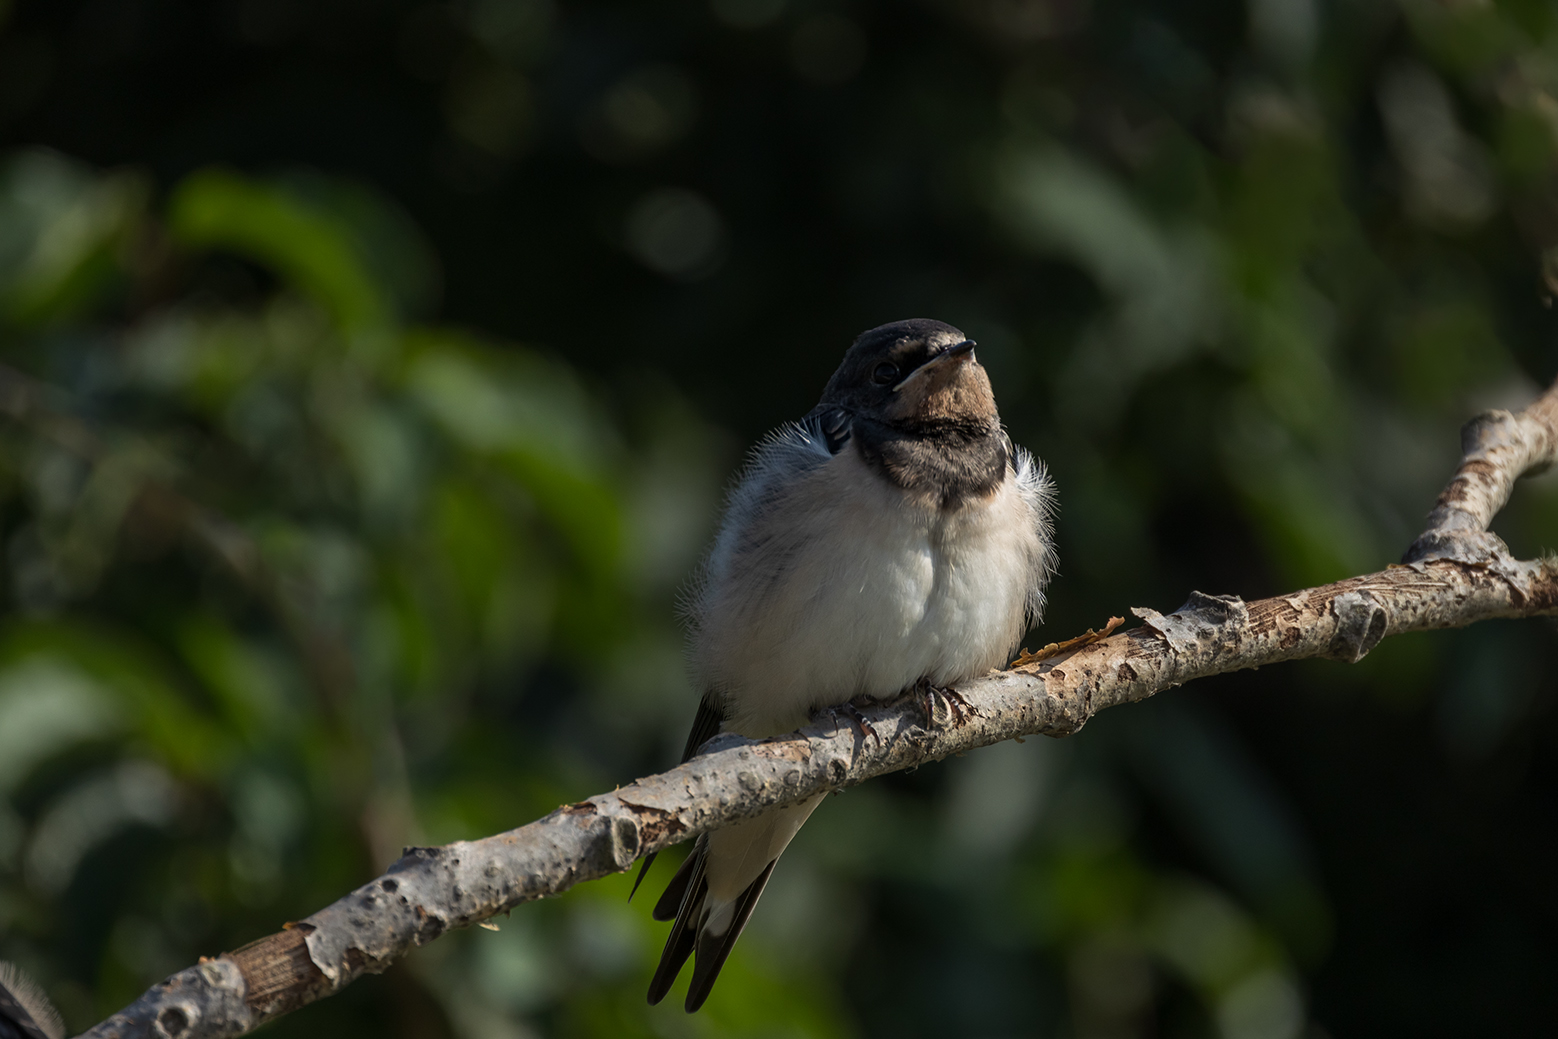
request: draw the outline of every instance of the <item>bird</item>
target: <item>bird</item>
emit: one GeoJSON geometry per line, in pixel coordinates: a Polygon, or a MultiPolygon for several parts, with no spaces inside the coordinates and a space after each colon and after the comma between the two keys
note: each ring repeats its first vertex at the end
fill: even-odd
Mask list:
{"type": "Polygon", "coordinates": [[[64,1039],[65,1028],[59,1014],[35,982],[14,965],[0,960],[0,1039],[64,1039]]]}
{"type": "MultiPolygon", "coordinates": [[[[719,732],[757,738],[793,731],[829,706],[889,699],[919,688],[929,695],[1009,663],[1023,636],[1041,618],[1046,584],[1056,565],[1052,529],[1054,486],[1042,463],[1011,441],[1001,422],[989,377],[975,355],[975,343],[951,324],[914,318],[872,328],[855,338],[810,414],[773,431],[757,444],[727,501],[723,521],[687,598],[689,671],[702,694],[682,760],[719,732]]],[[[695,959],[684,1007],[691,1014],[703,1005],[786,846],[823,798],[818,796],[700,836],[652,910],[653,919],[674,921],[647,994],[651,1005],[664,999],[690,955],[695,959]]],[[[635,892],[654,857],[649,855],[640,869],[635,892]]]]}

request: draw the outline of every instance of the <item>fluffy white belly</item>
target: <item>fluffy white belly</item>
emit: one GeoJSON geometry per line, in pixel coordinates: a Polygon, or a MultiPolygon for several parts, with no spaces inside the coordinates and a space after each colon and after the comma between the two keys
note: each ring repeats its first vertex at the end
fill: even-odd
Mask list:
{"type": "Polygon", "coordinates": [[[1002,664],[1024,633],[1030,594],[1047,559],[1041,519],[1011,476],[988,498],[946,511],[930,500],[911,498],[868,469],[855,451],[846,449],[799,481],[747,532],[701,598],[692,656],[699,681],[724,695],[728,729],[751,737],[783,732],[803,724],[813,710],[861,695],[880,698],[895,695],[922,677],[942,685],[980,674],[1002,664]]]}

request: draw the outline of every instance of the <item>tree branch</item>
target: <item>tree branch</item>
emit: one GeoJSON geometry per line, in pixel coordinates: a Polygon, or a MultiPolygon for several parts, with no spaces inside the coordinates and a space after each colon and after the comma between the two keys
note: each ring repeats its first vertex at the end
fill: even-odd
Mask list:
{"type": "Polygon", "coordinates": [[[759,741],[724,735],[706,744],[702,755],[668,772],[554,811],[540,820],[494,837],[408,851],[386,874],[285,930],[181,972],[149,990],[135,1003],[85,1034],[93,1039],[202,1039],[240,1035],[281,1014],[338,991],[364,972],[380,972],[413,948],[517,906],[629,867],[640,856],[776,807],[972,749],[1032,734],[1063,736],[1076,732],[1097,712],[1204,676],[1316,656],[1356,662],[1389,634],[1466,625],[1489,618],[1549,615],[1558,612],[1558,567],[1547,561],[1517,561],[1487,528],[1520,475],[1551,466],[1558,448],[1558,383],[1522,413],[1489,412],[1463,430],[1464,458],[1402,566],[1249,604],[1236,597],[1195,593],[1169,616],[1137,607],[1143,626],[957,686],[972,711],[956,713],[946,701],[932,701],[933,718],[917,696],[864,710],[869,734],[826,711],[817,723],[796,733],[759,741]]]}

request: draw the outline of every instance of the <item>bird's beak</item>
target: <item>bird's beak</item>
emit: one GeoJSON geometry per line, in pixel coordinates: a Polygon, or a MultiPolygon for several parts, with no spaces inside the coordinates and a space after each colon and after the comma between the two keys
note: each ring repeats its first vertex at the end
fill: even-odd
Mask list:
{"type": "Polygon", "coordinates": [[[966,340],[945,350],[912,372],[892,388],[894,393],[900,392],[906,387],[926,378],[934,378],[940,374],[949,372],[965,362],[975,361],[974,350],[976,343],[971,340],[966,340]]]}

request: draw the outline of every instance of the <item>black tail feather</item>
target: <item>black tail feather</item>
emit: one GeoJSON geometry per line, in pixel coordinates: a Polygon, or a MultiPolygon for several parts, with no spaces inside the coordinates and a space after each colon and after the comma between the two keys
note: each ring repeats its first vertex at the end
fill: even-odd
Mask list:
{"type": "Polygon", "coordinates": [[[647,1000],[650,1005],[657,1005],[670,990],[686,961],[693,953],[696,942],[696,930],[690,926],[674,927],[668,939],[659,964],[648,989],[647,1000]]]}
{"type": "Polygon", "coordinates": [[[651,865],[657,856],[658,852],[651,852],[642,859],[640,869],[630,892],[628,901],[631,902],[637,891],[643,882],[651,865]]]}
{"type": "Polygon", "coordinates": [[[685,1005],[686,1012],[693,1013],[701,1007],[707,998],[729,954],[744,928],[776,865],[776,859],[769,862],[764,870],[740,896],[732,923],[723,935],[713,936],[700,932],[697,937],[697,954],[685,1005]]]}
{"type": "Polygon", "coordinates": [[[700,838],[678,877],[687,869],[685,893],[679,905],[676,917],[648,991],[648,1002],[652,1005],[658,1004],[668,992],[696,944],[698,921],[692,916],[701,907],[708,889],[704,874],[707,841],[700,838]]]}
{"type": "Polygon", "coordinates": [[[676,918],[685,899],[693,872],[697,868],[694,861],[696,853],[688,855],[668,884],[652,911],[652,919],[659,921],[666,921],[676,918]]]}
{"type": "MultiPolygon", "coordinates": [[[[652,911],[652,918],[661,921],[675,919],[648,991],[648,1002],[652,1005],[659,1003],[667,993],[698,942],[698,926],[707,889],[703,872],[708,838],[702,836],[671,880],[652,911]]],[[[724,715],[719,696],[707,692],[700,703],[683,752],[682,762],[690,760],[704,743],[720,732],[724,715]]],[[[656,855],[652,853],[645,856],[629,897],[630,901],[642,883],[656,855]]]]}

